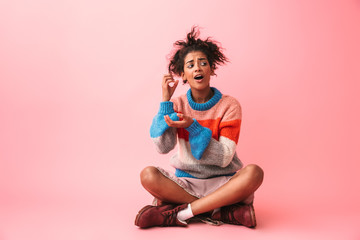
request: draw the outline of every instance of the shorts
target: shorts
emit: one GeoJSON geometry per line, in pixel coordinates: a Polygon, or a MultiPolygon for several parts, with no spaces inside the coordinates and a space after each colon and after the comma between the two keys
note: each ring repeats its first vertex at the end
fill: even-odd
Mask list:
{"type": "MultiPolygon", "coordinates": [[[[182,188],[188,193],[193,196],[197,198],[201,198],[206,196],[210,194],[228,182],[233,176],[222,176],[206,179],[200,179],[185,177],[177,177],[173,174],[159,167],[156,168],[166,177],[174,182],[182,188]]],[[[242,203],[247,204],[251,204],[254,199],[254,194],[249,195],[242,203]]]]}

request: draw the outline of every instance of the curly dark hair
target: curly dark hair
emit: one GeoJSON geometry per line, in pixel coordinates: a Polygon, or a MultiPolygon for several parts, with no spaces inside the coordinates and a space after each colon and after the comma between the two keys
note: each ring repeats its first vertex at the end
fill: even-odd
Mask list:
{"type": "MultiPolygon", "coordinates": [[[[225,64],[228,60],[222,52],[223,49],[219,46],[218,47],[219,43],[213,40],[209,36],[207,39],[203,40],[199,38],[200,32],[195,25],[187,35],[186,41],[180,40],[175,42],[174,45],[176,47],[175,52],[170,59],[170,62],[168,66],[169,73],[173,73],[175,75],[180,76],[184,71],[184,61],[187,54],[191,52],[198,51],[203,52],[206,56],[210,66],[213,71],[217,70],[217,65],[221,64],[225,64]]],[[[188,81],[184,80],[183,82],[185,83],[188,81]]]]}

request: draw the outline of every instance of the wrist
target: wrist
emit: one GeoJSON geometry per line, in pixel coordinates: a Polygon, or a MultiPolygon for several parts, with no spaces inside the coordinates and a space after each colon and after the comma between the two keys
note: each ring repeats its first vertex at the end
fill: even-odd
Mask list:
{"type": "Polygon", "coordinates": [[[188,124],[185,128],[189,128],[194,122],[194,121],[191,117],[191,119],[188,124]]]}
{"type": "Polygon", "coordinates": [[[171,97],[169,95],[165,94],[162,96],[162,100],[163,102],[170,101],[171,97]]]}

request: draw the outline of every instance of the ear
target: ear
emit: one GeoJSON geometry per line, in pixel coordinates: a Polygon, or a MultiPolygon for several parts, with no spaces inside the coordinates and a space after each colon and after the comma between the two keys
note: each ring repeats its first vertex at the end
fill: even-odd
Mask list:
{"type": "Polygon", "coordinates": [[[183,71],[181,74],[181,76],[183,80],[187,80],[185,75],[183,71]]]}
{"type": "Polygon", "coordinates": [[[212,76],[216,75],[214,69],[212,67],[210,75],[212,76]]]}

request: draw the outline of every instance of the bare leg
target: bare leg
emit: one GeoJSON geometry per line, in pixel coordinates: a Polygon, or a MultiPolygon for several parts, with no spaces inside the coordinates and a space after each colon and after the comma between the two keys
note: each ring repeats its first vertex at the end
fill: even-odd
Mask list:
{"type": "Polygon", "coordinates": [[[153,167],[147,167],[140,173],[141,182],[144,188],[151,194],[158,199],[164,202],[176,203],[181,204],[186,203],[190,203],[198,199],[188,193],[182,188],[174,182],[163,175],[157,168],[153,167]]]}
{"type": "Polygon", "coordinates": [[[263,180],[263,170],[256,165],[248,165],[242,169],[237,172],[232,179],[214,192],[204,197],[191,202],[191,206],[193,214],[196,215],[210,211],[217,208],[243,201],[255,191],[261,184],[263,180]]]}
{"type": "Polygon", "coordinates": [[[220,207],[229,205],[243,201],[249,196],[254,193],[256,189],[260,186],[263,180],[263,170],[256,165],[248,165],[236,173],[232,179],[214,192],[209,195],[199,199],[191,195],[171,180],[167,178],[155,167],[146,167],[141,173],[141,182],[145,189],[155,197],[162,201],[181,204],[184,203],[191,203],[192,213],[196,215],[210,211],[220,207]]]}

